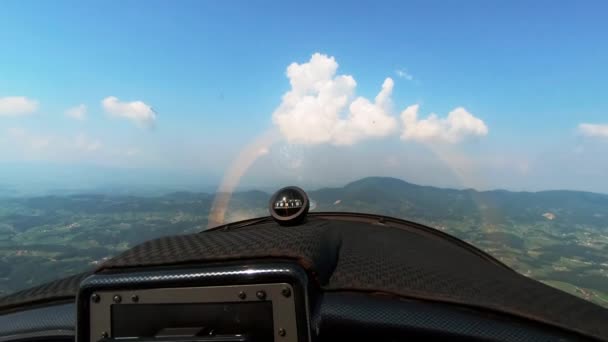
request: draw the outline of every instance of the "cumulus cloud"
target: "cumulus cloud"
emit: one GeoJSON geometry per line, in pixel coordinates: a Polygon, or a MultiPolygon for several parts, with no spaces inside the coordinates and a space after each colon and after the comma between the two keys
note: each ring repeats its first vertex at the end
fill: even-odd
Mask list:
{"type": "Polygon", "coordinates": [[[107,113],[113,116],[129,119],[130,120],[140,127],[149,127],[153,126],[156,120],[156,115],[152,107],[141,101],[122,102],[117,98],[113,96],[109,96],[102,100],[102,106],[107,113]]]}
{"type": "Polygon", "coordinates": [[[19,116],[29,114],[36,111],[38,108],[38,102],[29,98],[21,96],[13,96],[11,97],[4,97],[0,98],[0,116],[19,116]]]}
{"type": "Polygon", "coordinates": [[[465,108],[459,107],[451,111],[446,118],[441,118],[432,112],[426,119],[419,119],[418,116],[419,105],[413,105],[406,108],[401,114],[403,129],[401,136],[402,140],[411,140],[421,142],[440,142],[457,143],[470,136],[484,136],[488,134],[488,129],[485,123],[480,119],[468,112],[465,108]]]}
{"type": "Polygon", "coordinates": [[[363,97],[358,97],[353,100],[356,82],[352,76],[346,75],[336,75],[338,64],[333,57],[321,54],[315,53],[308,62],[302,64],[294,63],[288,66],[287,73],[292,89],[283,95],[282,102],[273,114],[273,121],[282,133],[290,143],[310,144],[329,143],[337,145],[351,145],[363,139],[389,135],[397,129],[397,120],[389,114],[391,103],[390,99],[394,84],[390,77],[385,80],[379,93],[373,102],[363,97]]]}
{"type": "Polygon", "coordinates": [[[73,119],[81,121],[85,119],[86,119],[87,109],[87,108],[84,104],[80,104],[80,105],[70,108],[69,109],[65,111],[65,115],[73,119]]]}
{"type": "Polygon", "coordinates": [[[396,72],[395,73],[398,77],[411,81],[415,78],[405,70],[403,69],[398,69],[394,71],[396,72]]]}
{"type": "Polygon", "coordinates": [[[582,135],[590,137],[593,137],[608,138],[608,124],[595,124],[583,123],[578,126],[578,130],[582,135]]]}

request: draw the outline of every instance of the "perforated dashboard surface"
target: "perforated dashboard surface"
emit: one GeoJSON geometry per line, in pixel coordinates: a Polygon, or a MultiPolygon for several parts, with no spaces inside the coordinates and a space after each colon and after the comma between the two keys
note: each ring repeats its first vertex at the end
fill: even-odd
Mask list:
{"type": "Polygon", "coordinates": [[[17,308],[40,303],[45,303],[51,301],[72,300],[75,296],[82,280],[83,280],[94,272],[90,271],[88,272],[80,273],[73,276],[61,279],[34,287],[0,298],[0,311],[5,312],[17,308]]]}
{"type": "Polygon", "coordinates": [[[0,316],[0,342],[2,337],[20,335],[45,331],[52,331],[56,334],[61,333],[65,335],[74,334],[76,319],[76,309],[74,303],[56,305],[15,312],[0,316]]]}
{"type": "MultiPolygon", "coordinates": [[[[282,227],[270,222],[259,222],[256,226],[232,228],[195,234],[162,238],[144,243],[106,262],[96,271],[102,273],[121,272],[155,266],[204,264],[208,262],[279,258],[293,260],[303,267],[321,290],[331,292],[348,291],[385,294],[439,303],[456,304],[529,319],[563,329],[608,341],[608,310],[520,275],[473,247],[430,228],[398,220],[371,218],[352,219],[337,215],[325,214],[312,216],[306,223],[295,227],[282,227]]],[[[17,294],[11,298],[4,298],[1,303],[14,307],[25,295],[17,294]]],[[[38,290],[33,293],[45,292],[38,290]]]]}
{"type": "Polygon", "coordinates": [[[270,222],[231,231],[213,231],[200,234],[163,238],[140,245],[120,255],[101,266],[100,271],[156,265],[171,265],[198,262],[258,258],[270,256],[294,259],[316,279],[321,288],[331,291],[344,290],[388,293],[405,297],[460,304],[519,316],[608,340],[608,326],[602,323],[608,321],[608,310],[520,275],[502,265],[489,256],[484,258],[479,250],[471,246],[467,248],[448,239],[441,233],[396,221],[386,220],[382,223],[372,224],[367,222],[313,217],[300,226],[288,228],[270,222]]]}

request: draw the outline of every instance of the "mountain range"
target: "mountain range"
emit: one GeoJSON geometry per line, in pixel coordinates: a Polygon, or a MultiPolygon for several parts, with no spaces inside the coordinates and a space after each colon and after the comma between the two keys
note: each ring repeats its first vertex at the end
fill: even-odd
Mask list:
{"type": "Polygon", "coordinates": [[[319,210],[356,211],[378,213],[390,216],[401,217],[405,215],[418,218],[437,220],[447,219],[456,220],[466,217],[497,224],[512,221],[540,221],[548,219],[543,214],[550,213],[556,223],[565,224],[579,224],[583,223],[601,226],[608,224],[608,195],[577,191],[510,192],[505,190],[481,191],[470,189],[463,190],[447,189],[417,185],[393,178],[377,177],[369,177],[348,184],[341,188],[323,189],[309,192],[309,196],[316,201],[319,210]]]}
{"type": "MultiPolygon", "coordinates": [[[[369,177],[335,188],[324,188],[307,192],[311,200],[311,210],[373,213],[405,219],[429,225],[460,238],[488,252],[521,273],[603,305],[608,304],[608,195],[575,191],[512,192],[502,190],[486,191],[446,189],[412,184],[395,178],[369,177]]],[[[181,191],[151,196],[98,193],[37,196],[0,197],[0,294],[14,291],[62,276],[66,276],[93,267],[107,258],[146,240],[166,235],[190,233],[206,229],[215,194],[181,191]]],[[[258,190],[233,193],[226,214],[226,222],[268,215],[269,194],[258,190]]]]}

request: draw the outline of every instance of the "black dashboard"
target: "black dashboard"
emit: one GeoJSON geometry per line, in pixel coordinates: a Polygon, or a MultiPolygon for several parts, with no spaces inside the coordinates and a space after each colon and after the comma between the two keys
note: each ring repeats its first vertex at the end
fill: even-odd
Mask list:
{"type": "Polygon", "coordinates": [[[334,213],[317,213],[294,225],[282,225],[269,218],[249,220],[197,234],[168,237],[146,242],[108,261],[92,272],[51,283],[0,299],[0,341],[128,341],[327,341],[356,340],[391,341],[436,339],[441,340],[544,341],[606,340],[608,310],[521,276],[482,251],[439,231],[410,222],[373,215],[334,213]]]}

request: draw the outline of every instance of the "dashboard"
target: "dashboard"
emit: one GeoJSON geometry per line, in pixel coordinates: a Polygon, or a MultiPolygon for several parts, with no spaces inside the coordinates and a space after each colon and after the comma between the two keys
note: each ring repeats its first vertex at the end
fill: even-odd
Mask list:
{"type": "Polygon", "coordinates": [[[306,273],[298,266],[289,262],[271,262],[261,260],[243,264],[152,270],[89,276],[82,282],[76,303],[57,303],[11,313],[0,316],[1,341],[49,340],[56,341],[221,341],[321,341],[360,340],[389,341],[419,339],[458,340],[532,341],[581,340],[582,337],[510,317],[454,306],[351,291],[335,291],[322,293],[310,288],[306,273]]]}
{"type": "Polygon", "coordinates": [[[197,234],[172,236],[146,242],[119,255],[89,272],[39,286],[0,299],[0,341],[171,341],[224,342],[283,341],[287,342],[368,340],[373,341],[438,340],[521,341],[557,341],[608,340],[608,310],[520,275],[484,252],[443,232],[411,222],[382,216],[350,213],[308,213],[308,202],[296,188],[272,197],[269,205],[277,210],[276,215],[226,225],[197,234]]]}

